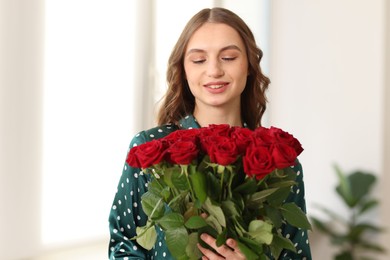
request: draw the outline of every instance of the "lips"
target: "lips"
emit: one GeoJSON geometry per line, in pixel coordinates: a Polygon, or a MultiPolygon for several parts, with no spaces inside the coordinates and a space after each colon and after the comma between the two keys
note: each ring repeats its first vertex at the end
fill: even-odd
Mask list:
{"type": "Polygon", "coordinates": [[[229,83],[227,82],[211,82],[209,83],[204,85],[205,88],[209,93],[214,94],[219,94],[224,93],[229,85],[229,83]]]}
{"type": "Polygon", "coordinates": [[[226,82],[212,82],[208,83],[204,85],[206,88],[215,89],[219,89],[224,87],[228,85],[228,83],[226,82]]]}
{"type": "Polygon", "coordinates": [[[225,85],[208,85],[210,86],[206,86],[212,89],[218,89],[223,87],[225,85]]]}

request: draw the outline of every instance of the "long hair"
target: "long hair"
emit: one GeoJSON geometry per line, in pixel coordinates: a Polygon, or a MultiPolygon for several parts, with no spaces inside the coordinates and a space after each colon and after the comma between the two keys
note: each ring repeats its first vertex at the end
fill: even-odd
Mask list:
{"type": "Polygon", "coordinates": [[[177,124],[180,119],[189,114],[193,113],[195,105],[195,98],[190,91],[185,75],[184,66],[184,57],[188,42],[196,30],[206,23],[223,23],[235,29],[239,34],[242,39],[246,49],[248,60],[248,67],[249,73],[244,91],[241,95],[241,113],[242,119],[251,130],[261,125],[261,119],[266,109],[266,98],[265,93],[271,80],[262,73],[260,64],[263,54],[261,50],[257,45],[252,32],[245,22],[237,15],[231,11],[224,8],[215,7],[211,9],[207,8],[202,10],[193,16],[186,25],[173,49],[168,61],[167,78],[168,88],[158,112],[157,121],[159,125],[171,123],[177,124]]]}

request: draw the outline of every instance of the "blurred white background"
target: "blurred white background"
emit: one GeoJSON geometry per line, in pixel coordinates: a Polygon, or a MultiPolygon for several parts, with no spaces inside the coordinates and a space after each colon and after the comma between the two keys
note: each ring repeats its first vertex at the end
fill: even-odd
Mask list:
{"type": "MultiPolygon", "coordinates": [[[[312,204],[320,203],[343,213],[343,207],[333,190],[337,181],[332,166],[335,162],[347,171],[359,169],[375,172],[379,180],[374,194],[382,201],[380,210],[370,216],[379,224],[389,227],[390,206],[386,199],[389,195],[390,174],[390,85],[390,4],[385,0],[244,0],[161,1],[153,0],[0,0],[0,258],[5,260],[24,259],[38,260],[67,259],[106,259],[108,242],[108,215],[130,140],[137,131],[154,125],[154,107],[165,91],[165,75],[167,59],[176,40],[188,19],[203,7],[224,6],[238,13],[251,27],[264,54],[263,69],[270,77],[269,105],[264,124],[278,126],[294,134],[302,143],[305,149],[301,156],[305,177],[308,214],[318,214],[312,204]]],[[[332,251],[328,240],[315,232],[311,232],[311,246],[314,259],[331,259],[332,251]]],[[[390,233],[375,239],[390,250],[390,233]]]]}

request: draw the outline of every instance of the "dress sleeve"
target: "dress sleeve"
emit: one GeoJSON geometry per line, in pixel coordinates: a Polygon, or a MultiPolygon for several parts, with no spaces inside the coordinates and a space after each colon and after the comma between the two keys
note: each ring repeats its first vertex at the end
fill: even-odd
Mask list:
{"type": "MultiPolygon", "coordinates": [[[[156,245],[152,250],[148,251],[138,245],[135,240],[131,240],[136,234],[136,227],[146,225],[147,217],[143,211],[141,205],[141,196],[147,191],[148,179],[139,168],[134,168],[125,163],[110,212],[109,217],[109,224],[110,238],[108,254],[109,259],[122,259],[126,260],[135,259],[152,259],[158,254],[167,255],[164,239],[164,235],[162,230],[157,230],[158,237],[156,245]]],[[[145,142],[147,139],[144,132],[142,132],[133,138],[130,144],[130,148],[145,142]]]]}
{"type": "MultiPolygon", "coordinates": [[[[312,260],[310,247],[307,230],[302,230],[290,225],[285,225],[282,229],[282,233],[285,237],[290,239],[293,243],[296,249],[297,253],[293,253],[292,251],[288,250],[284,250],[281,254],[279,259],[286,260],[306,260],[312,260]]],[[[297,184],[293,187],[289,196],[286,202],[294,202],[302,211],[306,213],[305,193],[304,188],[303,176],[302,165],[298,160],[293,169],[297,174],[297,184]]]]}

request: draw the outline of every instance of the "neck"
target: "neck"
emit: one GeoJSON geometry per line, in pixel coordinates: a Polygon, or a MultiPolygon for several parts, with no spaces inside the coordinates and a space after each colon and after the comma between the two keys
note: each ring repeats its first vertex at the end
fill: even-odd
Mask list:
{"type": "Polygon", "coordinates": [[[242,122],[241,113],[240,109],[229,109],[229,110],[212,107],[213,108],[207,107],[209,108],[202,108],[198,106],[195,106],[194,112],[193,114],[197,121],[201,127],[206,127],[211,124],[228,124],[231,126],[242,126],[242,122]]]}

